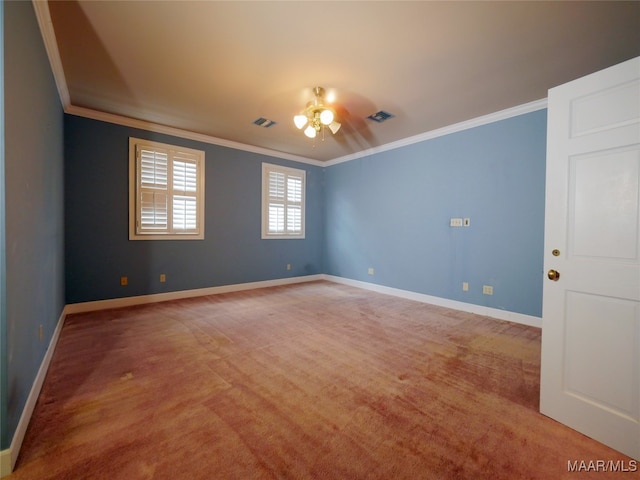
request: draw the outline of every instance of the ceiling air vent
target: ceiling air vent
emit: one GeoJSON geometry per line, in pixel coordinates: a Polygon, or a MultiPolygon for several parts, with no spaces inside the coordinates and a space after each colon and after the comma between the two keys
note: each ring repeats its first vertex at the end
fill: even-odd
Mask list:
{"type": "Polygon", "coordinates": [[[367,118],[374,121],[378,123],[381,123],[391,118],[395,117],[396,116],[392,114],[382,110],[374,114],[368,116],[367,118]]]}
{"type": "Polygon", "coordinates": [[[278,122],[261,117],[253,121],[253,124],[264,128],[268,128],[274,126],[278,122]]]}

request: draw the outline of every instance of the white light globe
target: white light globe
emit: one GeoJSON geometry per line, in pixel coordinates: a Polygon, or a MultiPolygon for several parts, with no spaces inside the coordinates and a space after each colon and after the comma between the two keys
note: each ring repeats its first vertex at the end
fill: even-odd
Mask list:
{"type": "Polygon", "coordinates": [[[307,118],[306,115],[299,114],[301,115],[298,115],[294,116],[294,123],[298,129],[302,129],[307,122],[307,118]]]}
{"type": "Polygon", "coordinates": [[[311,138],[315,138],[316,136],[316,132],[315,128],[311,125],[309,125],[304,131],[304,133],[307,137],[311,138]]]}
{"type": "Polygon", "coordinates": [[[320,114],[320,120],[323,125],[329,125],[333,122],[334,116],[333,112],[328,109],[324,109],[320,114]]]}

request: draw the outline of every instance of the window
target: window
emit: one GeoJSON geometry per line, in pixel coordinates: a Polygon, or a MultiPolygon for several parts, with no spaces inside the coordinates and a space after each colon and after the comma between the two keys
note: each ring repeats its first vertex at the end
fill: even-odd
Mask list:
{"type": "Polygon", "coordinates": [[[130,219],[129,236],[130,240],[173,239],[204,239],[204,152],[130,137],[129,141],[130,189],[129,197],[130,219]]]}
{"type": "Polygon", "coordinates": [[[305,238],[305,171],[271,164],[262,163],[262,239],[287,238],[305,238]]]}

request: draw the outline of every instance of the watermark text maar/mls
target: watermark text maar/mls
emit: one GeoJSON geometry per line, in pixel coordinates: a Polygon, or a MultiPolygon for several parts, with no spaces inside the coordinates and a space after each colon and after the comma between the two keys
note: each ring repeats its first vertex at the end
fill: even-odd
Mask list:
{"type": "Polygon", "coordinates": [[[568,460],[567,465],[567,470],[570,472],[620,472],[625,473],[638,471],[638,462],[635,460],[605,460],[599,459],[597,460],[568,460]]]}

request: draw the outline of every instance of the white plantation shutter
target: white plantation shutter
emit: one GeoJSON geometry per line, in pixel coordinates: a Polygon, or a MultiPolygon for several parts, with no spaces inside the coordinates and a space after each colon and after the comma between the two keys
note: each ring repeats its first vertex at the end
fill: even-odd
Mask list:
{"type": "Polygon", "coordinates": [[[280,234],[284,233],[285,217],[285,210],[284,206],[280,204],[270,203],[269,206],[268,231],[271,234],[280,234]]]}
{"type": "Polygon", "coordinates": [[[174,156],[173,161],[173,228],[177,231],[196,231],[197,227],[197,159],[180,156],[174,156]]]}
{"type": "Polygon", "coordinates": [[[285,231],[285,208],[284,204],[285,196],[285,184],[286,177],[284,173],[271,170],[268,174],[269,196],[269,207],[268,232],[271,234],[283,234],[285,231]]]}
{"type": "Polygon", "coordinates": [[[286,177],[284,173],[279,172],[271,170],[268,175],[269,183],[269,197],[275,201],[284,201],[285,195],[285,181],[286,177]]]}
{"type": "Polygon", "coordinates": [[[195,193],[197,190],[197,159],[193,158],[184,158],[180,156],[175,156],[173,159],[173,189],[184,192],[191,192],[195,193]]]}
{"type": "Polygon", "coordinates": [[[204,238],[204,152],[188,149],[181,149],[167,145],[130,138],[130,150],[135,156],[135,171],[131,171],[130,178],[135,179],[135,192],[130,193],[133,203],[130,208],[136,223],[130,229],[130,238],[135,239],[165,238],[197,239],[204,238]]]}
{"type": "Polygon", "coordinates": [[[184,231],[195,230],[197,227],[197,206],[195,197],[178,196],[174,194],[173,201],[173,229],[184,231]]]}
{"type": "Polygon", "coordinates": [[[301,203],[302,199],[302,177],[298,175],[287,175],[287,198],[289,202],[301,203]]]}
{"type": "Polygon", "coordinates": [[[296,234],[301,232],[302,226],[302,212],[300,206],[287,206],[287,232],[296,234]]]}
{"type": "Polygon", "coordinates": [[[141,186],[144,188],[158,188],[166,190],[168,177],[168,152],[160,150],[150,150],[141,148],[139,152],[140,160],[140,168],[141,186]]]}
{"type": "Polygon", "coordinates": [[[140,207],[138,211],[138,231],[148,231],[159,232],[166,231],[168,227],[168,195],[167,191],[168,169],[168,160],[169,156],[167,151],[139,148],[137,161],[139,174],[139,189],[140,207]]]}
{"type": "Polygon", "coordinates": [[[168,194],[159,192],[150,192],[142,191],[140,195],[140,231],[148,230],[159,231],[166,231],[168,226],[168,194]]]}
{"type": "Polygon", "coordinates": [[[304,238],[304,203],[305,171],[263,163],[263,219],[262,238],[304,238]]]}
{"type": "Polygon", "coordinates": [[[287,175],[287,232],[293,234],[299,234],[302,229],[302,190],[303,178],[299,175],[287,175]]]}

